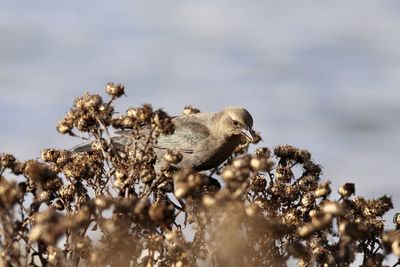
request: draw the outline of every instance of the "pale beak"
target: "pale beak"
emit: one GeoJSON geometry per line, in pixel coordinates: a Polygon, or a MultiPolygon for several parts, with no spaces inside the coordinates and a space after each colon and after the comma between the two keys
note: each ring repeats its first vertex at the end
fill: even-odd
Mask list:
{"type": "Polygon", "coordinates": [[[254,136],[252,134],[250,129],[245,129],[244,127],[241,131],[241,132],[249,141],[253,142],[254,140],[254,136]]]}

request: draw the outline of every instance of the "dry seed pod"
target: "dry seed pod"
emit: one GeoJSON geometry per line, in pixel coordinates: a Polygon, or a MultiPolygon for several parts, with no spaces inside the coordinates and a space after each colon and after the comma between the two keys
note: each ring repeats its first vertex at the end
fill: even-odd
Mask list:
{"type": "Polygon", "coordinates": [[[315,226],[312,224],[306,224],[304,225],[298,229],[298,233],[297,231],[298,236],[305,239],[310,237],[316,230],[315,226]]]}
{"type": "Polygon", "coordinates": [[[73,126],[73,122],[63,119],[59,121],[56,128],[58,132],[62,134],[71,133],[73,126]]]}
{"type": "Polygon", "coordinates": [[[15,181],[9,181],[0,176],[0,208],[2,207],[8,209],[12,207],[23,198],[23,194],[21,190],[20,191],[20,186],[17,186],[15,181]]]}
{"type": "Polygon", "coordinates": [[[400,240],[398,239],[394,241],[391,246],[392,251],[396,256],[400,256],[400,240]]]}
{"type": "Polygon", "coordinates": [[[171,164],[175,164],[179,163],[182,159],[182,154],[176,151],[168,151],[168,152],[164,154],[164,158],[167,162],[171,164]]]}
{"type": "Polygon", "coordinates": [[[339,216],[343,213],[343,209],[341,205],[339,203],[332,201],[324,201],[322,204],[322,209],[321,207],[322,212],[327,213],[325,214],[330,214],[334,216],[339,216]]]}
{"type": "Polygon", "coordinates": [[[1,154],[0,157],[0,166],[3,166],[5,168],[11,168],[14,164],[16,160],[14,156],[10,154],[1,154]]]}
{"type": "Polygon", "coordinates": [[[273,160],[264,156],[253,156],[253,157],[251,160],[250,164],[253,170],[263,172],[270,171],[274,164],[273,160]]]}
{"type": "Polygon", "coordinates": [[[57,178],[57,174],[46,165],[45,164],[33,161],[29,161],[26,165],[24,171],[25,175],[34,183],[38,183],[40,184],[48,182],[50,180],[55,179],[57,178]]]}
{"type": "MultiPolygon", "coordinates": [[[[312,162],[310,152],[286,145],[274,149],[278,164],[277,173],[271,171],[270,151],[266,148],[260,148],[252,155],[246,155],[248,146],[242,146],[235,151],[240,156],[229,160],[227,165],[205,175],[196,171],[182,169],[179,173],[173,165],[180,161],[173,153],[165,156],[166,167],[162,170],[166,177],[155,171],[156,153],[152,148],[158,137],[172,125],[169,117],[162,110],[154,110],[148,105],[129,110],[127,115],[113,117],[113,101],[104,104],[100,97],[87,94],[77,100],[75,105],[63,120],[61,132],[70,132],[75,126],[96,136],[90,153],[73,153],[66,151],[49,149],[42,152],[42,159],[46,161],[44,169],[57,174],[53,178],[40,175],[33,179],[40,168],[31,168],[34,161],[23,163],[13,160],[7,164],[0,160],[0,208],[1,218],[6,235],[0,239],[0,261],[15,266],[22,260],[40,265],[64,266],[66,261],[78,256],[80,265],[85,264],[96,266],[138,264],[152,266],[195,266],[198,259],[211,260],[214,265],[225,266],[238,256],[241,266],[285,266],[290,255],[296,257],[300,266],[350,266],[358,256],[364,256],[363,266],[380,266],[388,253],[400,254],[399,230],[383,232],[384,221],[382,217],[392,206],[390,198],[367,199],[360,197],[349,198],[355,191],[345,186],[340,190],[343,198],[338,201],[329,200],[330,188],[329,182],[320,182],[321,167],[312,162]],[[102,137],[107,139],[106,129],[110,123],[116,128],[129,128],[134,140],[147,142],[141,129],[153,129],[147,150],[141,147],[127,150],[116,145],[109,140],[103,144],[102,137]],[[21,174],[25,169],[25,181],[18,184],[8,180],[8,170],[4,171],[6,164],[14,174],[21,174]],[[100,241],[93,247],[85,231],[88,227],[100,235],[100,241]],[[183,229],[188,223],[195,236],[186,236],[183,229]],[[271,176],[270,182],[256,172],[268,171],[271,176]],[[30,205],[24,196],[35,195],[35,204],[30,205]],[[22,256],[34,254],[31,247],[37,251],[33,259],[26,260],[22,256]],[[113,180],[119,181],[120,191],[112,187],[113,180]],[[20,245],[29,238],[38,244],[20,245]],[[222,188],[218,181],[221,170],[224,181],[222,188]],[[176,199],[169,192],[173,190],[174,181],[176,199]],[[66,244],[59,242],[64,240],[72,241],[66,244]],[[59,178],[60,169],[64,176],[59,178]],[[14,212],[19,220],[12,217],[14,212]],[[47,205],[36,202],[45,201],[47,205]]],[[[113,98],[122,95],[122,90],[113,84],[108,84],[107,91],[113,98]]],[[[184,111],[188,118],[198,111],[188,106],[184,111]]],[[[393,221],[400,229],[400,217],[397,213],[393,221]]]]}
{"type": "Polygon", "coordinates": [[[117,98],[125,94],[124,89],[125,89],[123,85],[121,84],[115,84],[111,82],[108,82],[106,86],[106,92],[113,98],[117,98]]]}
{"type": "Polygon", "coordinates": [[[191,106],[190,104],[189,106],[185,106],[183,112],[184,115],[190,115],[195,114],[200,112],[200,110],[191,106]]]}
{"type": "Polygon", "coordinates": [[[259,174],[257,174],[253,176],[250,182],[250,185],[252,189],[256,192],[261,192],[266,189],[265,188],[267,184],[266,178],[259,174]]]}
{"type": "Polygon", "coordinates": [[[329,180],[318,185],[317,189],[314,191],[315,197],[320,198],[318,197],[322,197],[324,198],[328,196],[331,192],[330,186],[331,182],[329,180]]]}
{"type": "Polygon", "coordinates": [[[293,158],[297,150],[295,147],[288,145],[278,145],[278,146],[274,148],[274,154],[279,157],[284,158],[293,158]]]}
{"type": "Polygon", "coordinates": [[[355,187],[354,183],[347,183],[341,186],[340,186],[338,191],[341,196],[345,198],[347,198],[354,194],[355,192],[355,187]]]}
{"type": "Polygon", "coordinates": [[[395,213],[394,217],[393,218],[393,222],[396,226],[396,229],[400,229],[400,213],[395,213]]]}
{"type": "Polygon", "coordinates": [[[314,194],[310,193],[306,193],[308,194],[305,194],[301,200],[301,202],[302,206],[308,208],[314,205],[315,203],[315,198],[314,194]]]}
{"type": "Polygon", "coordinates": [[[250,160],[250,158],[246,156],[247,157],[242,157],[234,159],[232,162],[232,166],[237,169],[241,169],[250,167],[249,166],[250,160]]]}
{"type": "Polygon", "coordinates": [[[311,157],[311,153],[309,151],[305,150],[297,150],[296,152],[295,150],[295,154],[294,156],[295,160],[301,163],[303,163],[309,161],[310,161],[311,157]]]}
{"type": "Polygon", "coordinates": [[[41,151],[41,159],[47,162],[55,162],[59,156],[59,152],[57,150],[53,149],[45,149],[41,151]]]}
{"type": "Polygon", "coordinates": [[[228,167],[224,169],[222,173],[222,178],[226,181],[234,180],[236,176],[236,171],[235,169],[231,167],[228,167]]]}
{"type": "Polygon", "coordinates": [[[277,167],[275,170],[275,177],[277,181],[285,183],[289,183],[292,179],[294,176],[294,175],[291,169],[287,167],[277,167]]]}
{"type": "Polygon", "coordinates": [[[255,150],[255,155],[262,156],[268,158],[272,157],[271,156],[271,152],[269,148],[265,147],[260,147],[255,150]]]}

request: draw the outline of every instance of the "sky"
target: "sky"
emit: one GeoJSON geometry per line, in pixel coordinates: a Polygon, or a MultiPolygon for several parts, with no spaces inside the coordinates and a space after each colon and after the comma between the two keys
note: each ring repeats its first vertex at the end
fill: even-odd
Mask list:
{"type": "Polygon", "coordinates": [[[58,134],[54,127],[72,105],[74,99],[86,92],[104,95],[105,84],[110,81],[125,84],[127,96],[117,102],[117,110],[121,112],[132,106],[150,102],[156,109],[161,107],[171,115],[179,114],[185,105],[191,104],[203,111],[218,111],[229,105],[245,106],[254,117],[255,128],[263,137],[262,146],[273,147],[280,144],[289,144],[310,150],[315,161],[323,166],[323,178],[331,180],[334,191],[345,182],[356,182],[356,193],[368,197],[393,196],[395,209],[387,218],[390,227],[391,217],[400,204],[397,167],[400,148],[400,7],[399,1],[374,1],[370,0],[342,1],[244,1],[232,0],[176,1],[160,0],[138,1],[111,1],[99,0],[58,2],[45,0],[23,2],[0,0],[0,94],[0,151],[12,153],[19,159],[24,160],[38,157],[41,149],[50,147],[70,148],[81,140],[58,134]]]}

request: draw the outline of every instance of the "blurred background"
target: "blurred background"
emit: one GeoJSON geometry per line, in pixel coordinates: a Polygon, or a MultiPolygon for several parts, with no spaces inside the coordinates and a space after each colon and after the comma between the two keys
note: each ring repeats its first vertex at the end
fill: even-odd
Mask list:
{"type": "MultiPolygon", "coordinates": [[[[31,1],[25,2],[1,0],[0,19],[0,151],[12,153],[21,160],[38,157],[41,149],[50,147],[70,148],[81,140],[58,134],[54,127],[72,105],[73,100],[87,91],[104,95],[105,84],[110,81],[125,84],[127,96],[116,103],[118,111],[147,102],[156,108],[163,107],[170,115],[179,114],[185,105],[191,104],[203,111],[218,111],[226,105],[240,105],[246,107],[254,117],[256,130],[261,132],[264,140],[261,145],[271,147],[285,143],[308,149],[313,155],[314,160],[324,166],[324,179],[330,179],[335,192],[338,186],[346,182],[356,182],[356,193],[370,197],[379,197],[384,194],[394,197],[395,211],[400,206],[398,165],[400,147],[400,1],[394,1],[263,1],[167,1],[163,0],[135,1],[31,1]]],[[[387,224],[392,227],[392,211],[387,218],[387,224]]]]}

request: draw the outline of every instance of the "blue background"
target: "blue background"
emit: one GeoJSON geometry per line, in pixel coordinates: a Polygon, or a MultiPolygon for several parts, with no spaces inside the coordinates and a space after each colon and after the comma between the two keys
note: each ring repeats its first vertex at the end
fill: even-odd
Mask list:
{"type": "MultiPolygon", "coordinates": [[[[2,1],[0,3],[0,151],[11,152],[21,160],[37,157],[41,149],[49,147],[69,148],[81,141],[56,133],[55,126],[71,106],[74,98],[86,91],[104,95],[105,84],[110,81],[124,83],[128,95],[117,103],[117,109],[122,113],[126,108],[148,102],[155,107],[162,107],[172,115],[180,113],[185,105],[191,104],[203,111],[217,111],[228,105],[242,105],[253,114],[256,130],[261,131],[264,141],[262,145],[271,147],[286,143],[311,150],[315,161],[323,165],[324,179],[332,180],[334,191],[345,182],[355,182],[357,194],[375,197],[387,194],[393,197],[397,209],[400,203],[399,193],[400,113],[400,3],[396,1],[236,1],[170,1],[166,0],[130,1],[2,1]]],[[[387,218],[389,227],[393,226],[391,220],[392,213],[387,218]]]]}

